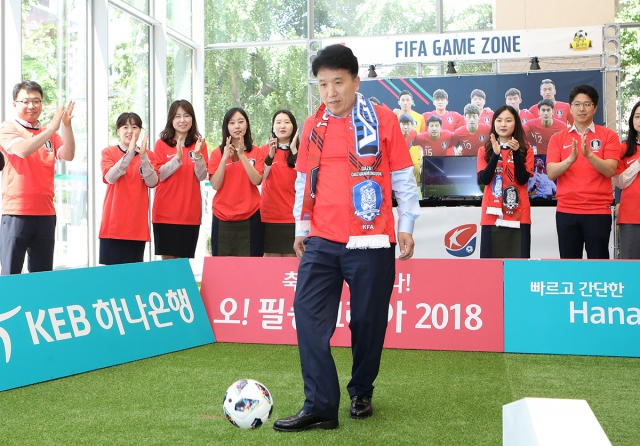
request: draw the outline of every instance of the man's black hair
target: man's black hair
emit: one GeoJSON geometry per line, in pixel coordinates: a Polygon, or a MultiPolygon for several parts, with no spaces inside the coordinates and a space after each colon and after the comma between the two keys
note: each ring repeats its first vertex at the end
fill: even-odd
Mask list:
{"type": "Polygon", "coordinates": [[[599,97],[597,90],[593,87],[589,85],[578,85],[573,88],[570,93],[569,98],[569,103],[572,103],[578,94],[584,94],[588,96],[596,107],[598,105],[599,97]]]}
{"type": "Polygon", "coordinates": [[[314,76],[317,76],[320,69],[325,68],[334,70],[345,69],[355,78],[358,74],[358,61],[350,48],[340,44],[333,44],[322,49],[318,52],[317,56],[312,63],[312,71],[314,76]]]}

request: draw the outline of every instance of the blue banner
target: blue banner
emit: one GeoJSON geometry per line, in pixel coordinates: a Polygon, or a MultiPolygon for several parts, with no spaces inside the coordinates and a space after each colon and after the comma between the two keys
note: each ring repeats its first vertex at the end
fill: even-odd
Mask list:
{"type": "Polygon", "coordinates": [[[573,261],[507,260],[504,264],[504,290],[505,352],[567,354],[640,357],[640,284],[636,276],[640,262],[630,261],[599,261],[577,260],[573,261]]]}
{"type": "Polygon", "coordinates": [[[2,296],[0,300],[0,391],[215,342],[213,334],[197,286],[187,259],[88,268],[0,277],[2,296]]]}

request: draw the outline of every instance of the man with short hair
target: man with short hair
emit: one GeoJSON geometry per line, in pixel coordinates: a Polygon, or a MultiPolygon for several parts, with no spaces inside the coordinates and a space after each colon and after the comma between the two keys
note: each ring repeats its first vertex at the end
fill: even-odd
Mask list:
{"type": "Polygon", "coordinates": [[[506,105],[509,105],[519,112],[519,116],[523,125],[527,123],[529,120],[537,118],[529,110],[525,109],[520,109],[520,105],[522,101],[521,91],[516,88],[509,88],[505,93],[505,101],[506,105]]]}
{"type": "MultiPolygon", "coordinates": [[[[552,101],[554,105],[554,119],[558,120],[566,124],[570,127],[574,122],[574,118],[571,111],[569,103],[562,102],[555,99],[556,91],[555,83],[550,79],[545,79],[541,81],[540,92],[542,99],[548,99],[552,101]]],[[[537,104],[532,106],[529,110],[535,117],[540,117],[537,104]]]]}
{"type": "Polygon", "coordinates": [[[479,116],[479,124],[484,125],[489,125],[490,127],[493,117],[493,112],[489,107],[485,107],[486,101],[486,95],[484,91],[479,89],[475,89],[471,92],[470,99],[470,103],[476,106],[481,112],[479,116]]]}
{"type": "Polygon", "coordinates": [[[610,207],[613,200],[613,192],[611,178],[614,174],[621,155],[620,144],[617,134],[613,130],[594,124],[593,119],[597,109],[599,95],[595,88],[588,85],[578,85],[572,89],[569,97],[574,124],[552,136],[549,143],[547,155],[547,174],[550,180],[557,180],[557,205],[556,220],[560,257],[564,259],[582,258],[584,248],[589,259],[609,259],[609,241],[612,219],[610,207]]]}
{"type": "Polygon", "coordinates": [[[394,111],[398,116],[401,114],[408,114],[412,117],[415,122],[414,128],[415,128],[417,133],[422,133],[426,131],[425,118],[420,114],[414,111],[412,108],[415,103],[411,92],[407,90],[400,91],[398,103],[400,105],[400,109],[394,109],[394,111]]]}
{"type": "Polygon", "coordinates": [[[317,77],[322,106],[304,124],[298,155],[295,205],[296,231],[294,249],[300,260],[294,304],[298,342],[305,395],[304,405],[296,415],[275,421],[274,430],[292,432],[314,428],[337,429],[340,392],[338,377],[330,346],[330,339],[335,330],[343,283],[348,282],[350,293],[350,323],[353,363],[351,379],[347,387],[351,400],[350,417],[358,420],[373,415],[372,397],[387,326],[388,307],[395,278],[395,243],[399,245],[400,261],[412,257],[414,246],[412,234],[414,221],[420,212],[412,164],[397,118],[391,110],[373,105],[359,93],[358,60],[347,46],[336,44],[323,48],[312,63],[313,74],[317,77]],[[398,236],[395,236],[391,189],[398,203],[398,236]]]}
{"type": "Polygon", "coordinates": [[[446,108],[448,104],[448,95],[446,91],[442,89],[437,89],[433,94],[433,102],[435,107],[434,111],[423,113],[425,121],[431,116],[438,116],[442,122],[442,129],[453,132],[459,127],[464,126],[464,119],[460,114],[454,111],[448,111],[446,108]]]}
{"type": "Polygon", "coordinates": [[[38,83],[27,80],[14,85],[13,94],[13,105],[16,111],[15,121],[4,121],[0,127],[0,142],[6,162],[5,170],[3,174],[2,202],[2,223],[0,231],[0,262],[2,275],[18,274],[22,271],[25,255],[28,254],[28,272],[52,271],[53,267],[55,237],[56,215],[53,203],[54,191],[54,172],[56,160],[73,160],[75,153],[75,141],[71,124],[74,102],[70,101],[66,109],[62,106],[58,108],[48,128],[41,126],[39,119],[42,112],[43,91],[38,83]],[[63,123],[63,139],[55,133],[63,123]]]}
{"type": "Polygon", "coordinates": [[[538,103],[538,107],[540,118],[536,118],[529,121],[523,126],[526,136],[527,141],[537,155],[546,155],[550,138],[555,134],[567,128],[564,123],[554,119],[553,109],[554,105],[552,101],[548,99],[543,99],[538,103]]]}
{"type": "Polygon", "coordinates": [[[453,135],[450,144],[451,148],[447,155],[464,156],[477,156],[478,150],[486,143],[490,130],[490,125],[479,124],[480,109],[472,104],[467,104],[464,108],[464,116],[466,125],[457,129],[453,135]]]}
{"type": "Polygon", "coordinates": [[[423,156],[446,156],[449,149],[451,140],[453,133],[442,129],[442,120],[437,116],[433,115],[428,118],[427,123],[428,132],[417,135],[413,143],[420,146],[422,146],[423,156]]]}

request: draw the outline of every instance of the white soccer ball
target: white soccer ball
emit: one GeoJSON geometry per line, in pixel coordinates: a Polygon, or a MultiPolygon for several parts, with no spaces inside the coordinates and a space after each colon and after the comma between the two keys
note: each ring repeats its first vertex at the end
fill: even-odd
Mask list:
{"type": "Polygon", "coordinates": [[[261,427],[268,419],[273,409],[273,400],[270,392],[263,384],[251,379],[242,379],[232,384],[227,390],[224,397],[223,407],[225,415],[229,422],[235,426],[242,429],[255,429],[261,427]]]}

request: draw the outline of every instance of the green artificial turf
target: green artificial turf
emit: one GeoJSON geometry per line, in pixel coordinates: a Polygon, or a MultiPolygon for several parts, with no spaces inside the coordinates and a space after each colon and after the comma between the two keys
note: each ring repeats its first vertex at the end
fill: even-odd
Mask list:
{"type": "Polygon", "coordinates": [[[222,398],[227,387],[240,377],[252,378],[264,383],[273,394],[275,407],[272,419],[292,415],[302,407],[303,389],[296,347],[218,343],[0,393],[0,445],[89,444],[127,445],[148,444],[190,445],[219,444],[267,445],[308,444],[315,445],[389,445],[412,444],[441,445],[500,445],[502,438],[502,405],[526,397],[541,397],[586,399],[614,445],[639,445],[640,438],[640,358],[622,358],[427,351],[385,350],[373,400],[376,413],[369,420],[351,420],[348,416],[349,401],[345,388],[350,375],[350,349],[334,348],[342,389],[339,430],[280,433],[273,431],[271,421],[256,431],[243,431],[234,427],[223,417],[222,398]]]}

